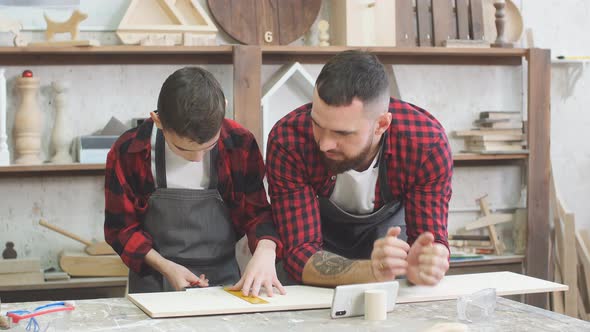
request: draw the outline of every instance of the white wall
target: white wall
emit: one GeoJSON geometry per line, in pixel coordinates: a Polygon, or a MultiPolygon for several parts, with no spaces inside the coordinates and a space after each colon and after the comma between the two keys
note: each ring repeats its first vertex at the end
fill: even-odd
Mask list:
{"type": "MultiPolygon", "coordinates": [[[[103,179],[99,176],[0,178],[0,245],[9,240],[14,241],[21,256],[41,256],[45,267],[57,265],[57,253],[64,248],[83,248],[78,244],[37,225],[40,217],[87,238],[101,240],[104,214],[103,179]]],[[[124,121],[147,115],[155,106],[159,89],[165,77],[180,66],[166,65],[128,65],[124,66],[87,66],[7,67],[9,99],[9,134],[12,127],[17,99],[14,93],[14,78],[25,69],[32,69],[41,80],[40,107],[47,118],[44,136],[44,151],[46,151],[52,126],[52,95],[49,87],[52,80],[65,79],[73,82],[69,97],[69,120],[77,135],[90,133],[101,128],[112,115],[124,121]]],[[[517,67],[443,66],[405,66],[394,66],[402,98],[425,108],[438,117],[448,131],[468,128],[479,111],[494,109],[521,109],[523,102],[521,69],[517,67]]],[[[590,140],[579,140],[577,132],[587,130],[590,118],[585,106],[590,103],[590,97],[583,96],[590,83],[590,70],[581,73],[575,82],[575,66],[554,66],[552,72],[552,153],[558,186],[566,203],[575,212],[579,226],[590,227],[590,212],[585,206],[590,189],[590,140]]],[[[509,209],[520,206],[526,201],[521,193],[523,173],[517,165],[496,167],[456,167],[449,228],[452,232],[477,217],[476,198],[488,193],[491,207],[509,209]]],[[[583,34],[590,30],[590,24],[584,20],[590,13],[590,3],[583,0],[554,1],[550,0],[522,0],[525,24],[533,29],[536,46],[551,48],[574,55],[588,54],[590,47],[590,36],[583,34]]],[[[207,67],[221,82],[232,105],[232,67],[223,65],[207,67]]],[[[87,31],[82,36],[100,39],[103,44],[117,44],[117,39],[112,32],[103,33],[87,31]]],[[[279,66],[264,66],[263,71],[263,84],[279,66]]],[[[0,33],[0,46],[10,46],[11,38],[7,33],[0,33]]],[[[315,78],[321,68],[318,64],[304,66],[315,78]]],[[[462,140],[451,138],[453,151],[462,150],[462,140]]],[[[26,32],[26,38],[38,40],[43,37],[39,32],[26,32]]],[[[224,43],[231,41],[221,33],[219,40],[224,43]]],[[[328,16],[328,10],[323,7],[322,16],[328,16]]],[[[290,96],[291,91],[280,95],[290,96]]],[[[298,44],[307,42],[299,39],[298,44]]]]}
{"type": "MultiPolygon", "coordinates": [[[[590,196],[590,141],[587,136],[590,125],[590,66],[581,64],[554,64],[552,68],[551,105],[552,110],[551,125],[551,153],[557,188],[566,206],[575,213],[577,228],[590,228],[590,211],[588,203],[590,196]]],[[[551,0],[524,0],[523,5],[523,13],[526,25],[533,29],[536,47],[551,48],[553,56],[562,55],[578,56],[583,55],[590,56],[590,2],[585,0],[569,0],[565,1],[551,0]]]]}

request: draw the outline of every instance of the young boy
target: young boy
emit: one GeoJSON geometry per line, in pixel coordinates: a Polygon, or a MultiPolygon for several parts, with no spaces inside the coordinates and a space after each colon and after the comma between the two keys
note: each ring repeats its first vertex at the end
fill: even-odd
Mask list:
{"type": "Polygon", "coordinates": [[[258,295],[262,285],[272,297],[273,285],[284,295],[284,289],[276,277],[275,263],[276,253],[282,251],[272,220],[271,211],[263,185],[264,169],[262,157],[253,135],[237,123],[224,118],[226,101],[220,85],[210,72],[196,67],[188,67],[176,71],[166,79],[160,91],[157,111],[151,112],[149,118],[138,127],[128,131],[119,138],[108,154],[105,181],[105,238],[129,268],[129,293],[181,290],[191,286],[225,285],[237,283],[232,288],[242,290],[244,294],[258,295]],[[246,233],[253,256],[241,277],[235,257],[235,242],[246,233]]]}

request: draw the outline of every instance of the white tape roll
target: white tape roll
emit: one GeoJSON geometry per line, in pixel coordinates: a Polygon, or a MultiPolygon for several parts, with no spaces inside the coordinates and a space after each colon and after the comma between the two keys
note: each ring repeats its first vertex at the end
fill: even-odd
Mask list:
{"type": "Polygon", "coordinates": [[[365,296],[365,319],[374,321],[385,320],[387,317],[387,294],[385,290],[377,289],[372,290],[366,290],[364,294],[365,296]]]}

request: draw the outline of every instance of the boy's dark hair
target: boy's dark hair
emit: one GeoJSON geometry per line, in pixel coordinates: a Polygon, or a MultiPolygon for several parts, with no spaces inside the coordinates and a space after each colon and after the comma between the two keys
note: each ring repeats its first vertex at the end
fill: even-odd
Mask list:
{"type": "Polygon", "coordinates": [[[166,79],[161,88],[158,100],[158,114],[163,127],[167,130],[171,130],[179,136],[188,138],[200,144],[207,142],[215,136],[220,129],[225,115],[225,99],[224,94],[219,83],[211,73],[199,67],[186,67],[176,71],[166,79]]]}
{"type": "Polygon", "coordinates": [[[355,97],[361,100],[364,104],[368,104],[387,94],[389,89],[389,82],[385,70],[383,66],[376,56],[366,52],[355,50],[350,50],[339,53],[328,61],[322,69],[316,81],[316,86],[319,97],[327,104],[333,106],[345,106],[350,105],[355,97]]]}

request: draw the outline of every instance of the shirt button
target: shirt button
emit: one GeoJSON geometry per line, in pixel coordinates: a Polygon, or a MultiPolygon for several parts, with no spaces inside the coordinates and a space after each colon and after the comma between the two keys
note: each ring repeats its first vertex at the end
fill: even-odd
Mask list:
{"type": "Polygon", "coordinates": [[[332,177],[331,175],[331,180],[334,181],[336,180],[336,176],[334,174],[332,177]]]}

